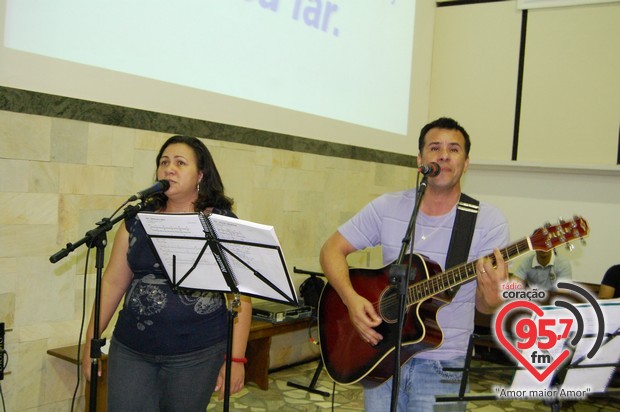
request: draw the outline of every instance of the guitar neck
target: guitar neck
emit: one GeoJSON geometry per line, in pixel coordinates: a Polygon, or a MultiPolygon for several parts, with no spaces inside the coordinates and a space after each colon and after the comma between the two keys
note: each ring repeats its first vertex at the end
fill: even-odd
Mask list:
{"type": "MultiPolygon", "coordinates": [[[[409,286],[408,295],[408,305],[424,300],[432,296],[445,291],[453,287],[467,282],[473,279],[477,276],[475,262],[470,262],[452,268],[444,272],[430,278],[409,286]]],[[[505,262],[510,261],[532,250],[529,238],[525,238],[508,246],[500,251],[505,262]]],[[[485,256],[490,259],[496,267],[496,260],[494,254],[485,256]]]]}

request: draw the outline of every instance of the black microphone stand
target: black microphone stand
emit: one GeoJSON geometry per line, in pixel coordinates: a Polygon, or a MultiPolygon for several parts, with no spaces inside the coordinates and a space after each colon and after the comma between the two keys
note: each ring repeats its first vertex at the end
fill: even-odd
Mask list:
{"type": "Polygon", "coordinates": [[[406,296],[411,277],[411,259],[405,264],[403,264],[408,247],[413,246],[412,240],[415,232],[415,224],[422,198],[427,188],[427,176],[425,175],[418,187],[417,191],[416,200],[405,236],[402,241],[401,249],[398,260],[390,267],[389,272],[390,283],[395,285],[399,299],[398,326],[395,347],[394,365],[392,385],[391,404],[391,411],[396,412],[398,404],[398,399],[401,359],[402,332],[404,324],[407,302],[406,296]]]}
{"type": "Polygon", "coordinates": [[[224,398],[223,411],[228,412],[230,407],[230,396],[231,392],[230,385],[231,381],[232,359],[232,353],[233,349],[232,347],[233,339],[234,321],[238,314],[238,309],[240,305],[240,298],[239,291],[235,288],[233,295],[233,299],[229,305],[227,317],[228,326],[227,339],[227,344],[225,364],[225,374],[226,376],[224,385],[224,398]]]}
{"type": "Polygon", "coordinates": [[[101,280],[103,271],[105,254],[105,248],[107,244],[107,238],[106,233],[111,230],[116,223],[127,218],[133,217],[147,204],[143,202],[137,205],[128,206],[121,215],[113,219],[105,218],[96,223],[97,227],[87,232],[83,238],[74,243],[68,243],[65,248],[56,253],[49,258],[51,263],[56,263],[83,244],[86,244],[88,248],[96,248],[96,279],[94,309],[94,328],[90,351],[91,363],[91,378],[89,392],[89,411],[96,411],[97,399],[98,362],[101,357],[101,349],[105,344],[105,339],[100,338],[99,328],[101,289],[101,280]]]}

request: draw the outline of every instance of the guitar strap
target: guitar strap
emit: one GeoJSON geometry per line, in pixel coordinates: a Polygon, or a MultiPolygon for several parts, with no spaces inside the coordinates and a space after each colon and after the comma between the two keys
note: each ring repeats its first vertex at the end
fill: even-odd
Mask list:
{"type": "MultiPolygon", "coordinates": [[[[446,270],[463,263],[466,263],[474,232],[475,225],[479,209],[479,201],[463,193],[462,192],[457,206],[457,210],[446,260],[445,267],[446,270]]],[[[451,298],[455,296],[460,286],[456,286],[447,290],[446,293],[451,298]]]]}

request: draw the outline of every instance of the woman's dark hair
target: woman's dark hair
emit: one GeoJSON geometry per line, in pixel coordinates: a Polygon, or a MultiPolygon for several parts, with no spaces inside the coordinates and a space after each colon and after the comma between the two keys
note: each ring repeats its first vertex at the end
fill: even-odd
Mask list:
{"type": "MultiPolygon", "coordinates": [[[[196,157],[198,169],[202,172],[203,176],[199,184],[198,198],[194,204],[194,211],[202,211],[210,207],[219,209],[223,211],[231,210],[234,201],[224,194],[224,186],[214,161],[208,149],[202,141],[194,137],[179,135],[173,135],[162,146],[156,158],[156,167],[159,167],[160,160],[165,150],[169,145],[181,143],[190,147],[194,152],[196,157]]],[[[158,209],[163,207],[168,199],[164,194],[160,194],[153,199],[154,206],[158,209]]]]}

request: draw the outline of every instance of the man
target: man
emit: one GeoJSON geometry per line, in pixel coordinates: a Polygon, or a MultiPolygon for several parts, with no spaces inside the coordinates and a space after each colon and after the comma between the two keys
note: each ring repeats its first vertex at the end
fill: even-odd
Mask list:
{"type": "Polygon", "coordinates": [[[612,265],[606,272],[603,277],[599,291],[598,298],[601,299],[605,299],[620,298],[620,265],[612,265]]]}
{"type": "MultiPolygon", "coordinates": [[[[465,404],[435,404],[435,396],[458,393],[462,373],[446,371],[442,369],[463,366],[469,337],[473,330],[474,306],[483,313],[492,313],[501,303],[500,286],[507,278],[507,268],[498,248],[506,245],[509,239],[509,228],[506,220],[499,210],[481,202],[467,261],[476,261],[477,280],[462,285],[450,303],[439,310],[437,317],[444,335],[444,342],[436,349],[419,353],[400,368],[398,410],[430,411],[445,408],[449,410],[465,409],[465,404]],[[493,265],[490,258],[478,259],[494,254],[497,265],[493,265]]],[[[399,192],[384,194],[371,202],[350,220],[342,225],[322,246],[320,258],[323,271],[347,308],[352,323],[362,339],[370,345],[377,345],[383,338],[375,329],[381,322],[373,304],[354,290],[350,279],[346,256],[357,250],[378,245],[382,246],[384,264],[392,263],[398,258],[407,227],[415,204],[416,188],[399,192]]],[[[435,162],[440,165],[440,174],[429,179],[416,221],[413,251],[429,258],[445,268],[445,263],[461,191],[460,179],[469,166],[470,139],[465,129],[452,119],[440,118],[428,124],[420,132],[417,165],[425,165],[435,162]]],[[[390,410],[392,379],[375,388],[365,388],[365,410],[372,411],[390,410]]]]}
{"type": "Polygon", "coordinates": [[[554,251],[536,251],[536,255],[530,255],[525,258],[517,268],[514,275],[522,281],[530,288],[536,288],[547,291],[552,291],[556,289],[557,282],[561,280],[568,281],[572,280],[572,271],[570,263],[566,260],[556,255],[554,251]]]}
{"type": "MultiPolygon", "coordinates": [[[[610,267],[603,276],[598,294],[598,299],[613,299],[620,298],[620,264],[617,264],[610,267]]],[[[610,381],[609,387],[614,388],[620,388],[620,366],[617,366],[615,372],[610,381]]]]}

